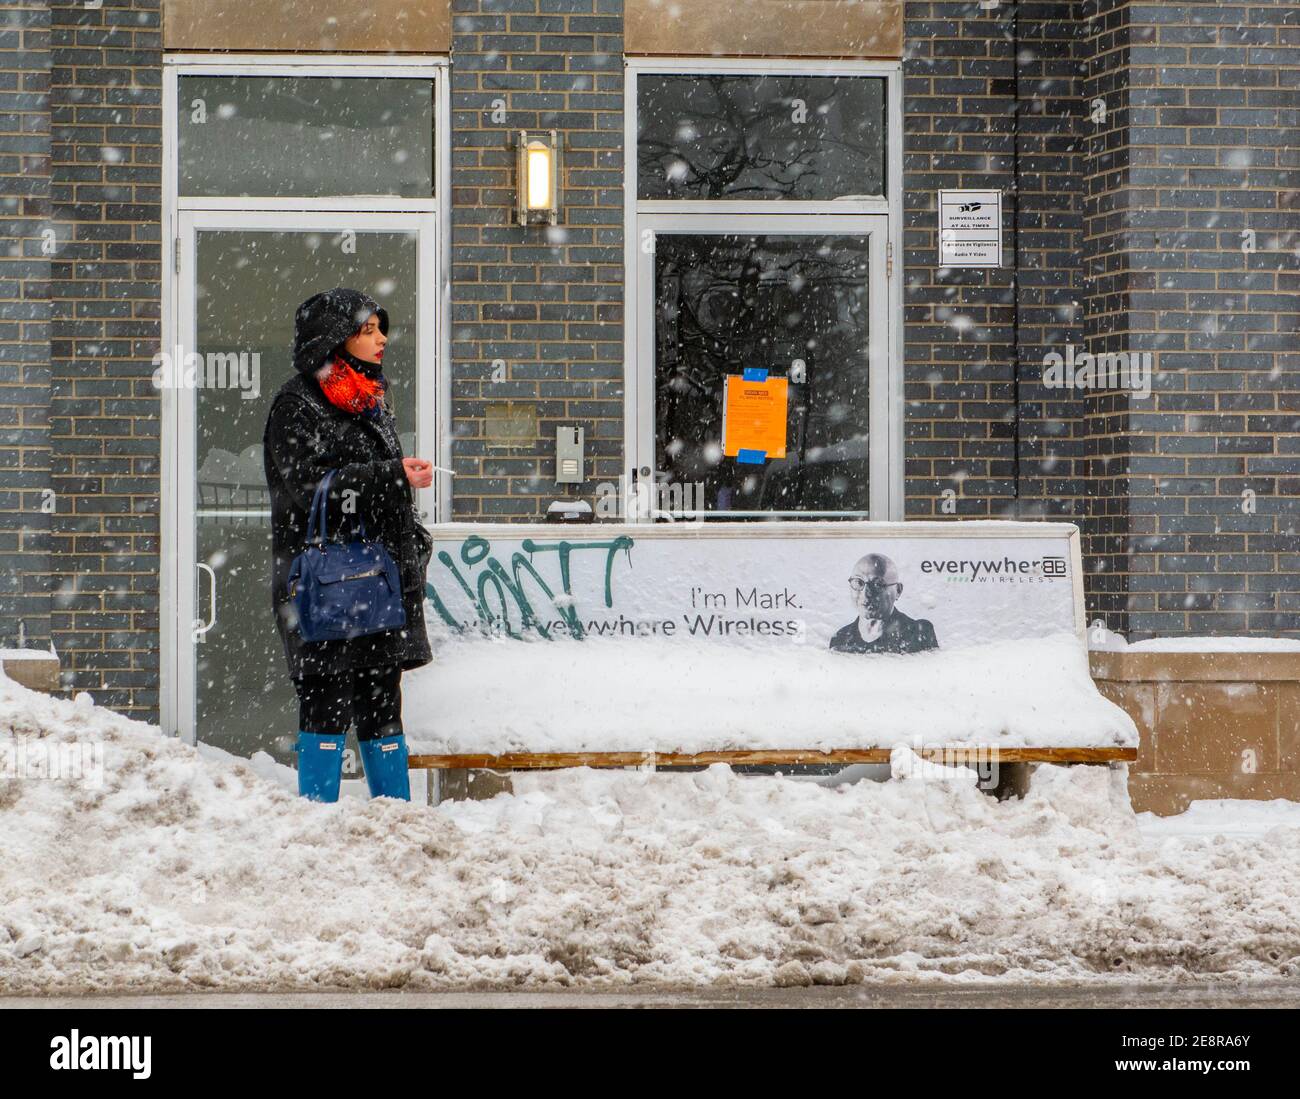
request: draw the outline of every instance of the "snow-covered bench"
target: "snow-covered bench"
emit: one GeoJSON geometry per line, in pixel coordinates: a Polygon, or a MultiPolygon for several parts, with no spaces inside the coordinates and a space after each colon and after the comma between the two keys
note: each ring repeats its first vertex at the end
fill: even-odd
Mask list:
{"type": "Polygon", "coordinates": [[[1084,635],[1077,529],[1070,524],[981,522],[884,524],[848,522],[793,524],[517,526],[451,525],[439,527],[428,587],[435,661],[404,678],[405,716],[413,768],[447,771],[590,767],[887,763],[900,746],[939,762],[991,765],[1021,782],[1025,763],[1121,763],[1136,760],[1137,730],[1124,711],[1101,696],[1090,678],[1084,635]],[[853,578],[861,575],[869,597],[894,583],[888,639],[871,639],[873,616],[864,613],[853,578]],[[881,646],[921,651],[879,652],[881,646]]]}

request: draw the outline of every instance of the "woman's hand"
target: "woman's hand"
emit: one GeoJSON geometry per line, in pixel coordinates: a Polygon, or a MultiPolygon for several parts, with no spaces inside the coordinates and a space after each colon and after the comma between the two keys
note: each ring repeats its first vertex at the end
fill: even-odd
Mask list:
{"type": "Polygon", "coordinates": [[[433,478],[433,468],[431,462],[417,458],[403,458],[402,462],[407,480],[413,489],[427,488],[431,486],[433,478]]]}

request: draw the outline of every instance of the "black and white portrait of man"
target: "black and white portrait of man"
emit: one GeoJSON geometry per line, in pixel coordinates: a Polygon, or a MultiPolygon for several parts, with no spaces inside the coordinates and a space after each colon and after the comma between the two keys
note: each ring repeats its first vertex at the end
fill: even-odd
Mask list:
{"type": "Polygon", "coordinates": [[[896,604],[903,591],[898,569],[890,557],[870,552],[857,561],[848,580],[850,596],[858,616],[835,633],[829,646],[832,651],[850,653],[914,653],[938,648],[934,627],[929,620],[911,618],[897,609],[896,604]]]}

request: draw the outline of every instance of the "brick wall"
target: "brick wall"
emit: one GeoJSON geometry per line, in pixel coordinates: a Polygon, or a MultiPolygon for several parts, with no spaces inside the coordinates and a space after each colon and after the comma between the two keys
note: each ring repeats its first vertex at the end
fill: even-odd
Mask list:
{"type": "Polygon", "coordinates": [[[527,519],[540,517],[552,499],[592,494],[598,481],[617,478],[622,468],[623,413],[622,276],[623,217],[622,0],[454,0],[452,57],[452,322],[454,518],[527,519]],[[563,132],[562,224],[555,227],[510,225],[514,181],[512,133],[521,129],[556,129],[563,132]],[[575,421],[586,426],[588,483],[574,487],[554,484],[555,428],[575,421]],[[536,409],[536,434],[514,446],[494,445],[486,430],[490,406],[536,409]]]}
{"type": "Polygon", "coordinates": [[[1110,514],[1116,529],[1105,529],[1109,573],[1107,608],[1133,636],[1186,633],[1300,634],[1300,252],[1300,7],[1293,3],[1236,4],[1104,4],[1102,40],[1115,50],[1109,73],[1112,126],[1092,138],[1098,153],[1090,183],[1091,338],[1153,352],[1158,373],[1153,397],[1119,396],[1105,412],[1111,421],[1098,434],[1098,462],[1113,446],[1115,481],[1098,483],[1106,495],[1125,504],[1110,514]]]}
{"type": "MultiPolygon", "coordinates": [[[[1129,33],[1127,0],[1092,0],[1079,6],[1087,71],[1082,90],[1086,111],[1082,125],[1085,180],[1083,204],[1084,341],[1090,354],[1123,350],[1130,344],[1130,273],[1121,260],[1128,195],[1122,185],[1130,162],[1127,73],[1129,33]]],[[[1117,630],[1128,630],[1129,464],[1133,440],[1129,430],[1129,395],[1123,392],[1088,392],[1079,395],[1081,414],[1075,426],[1082,452],[1077,469],[1088,489],[1081,513],[1090,617],[1101,619],[1117,630]]]]}
{"type": "Polygon", "coordinates": [[[53,585],[51,636],[61,656],[65,688],[90,691],[97,701],[134,715],[157,720],[160,404],[150,380],[159,339],[160,265],[161,57],[158,0],[105,0],[102,9],[88,9],[81,3],[52,3],[51,160],[52,222],[59,241],[51,272],[50,452],[57,509],[52,517],[53,585]]]}
{"type": "Polygon", "coordinates": [[[53,239],[48,235],[50,120],[47,87],[50,75],[49,10],[45,4],[15,3],[0,10],[0,174],[3,178],[0,223],[6,247],[0,249],[0,647],[46,647],[50,632],[49,559],[50,457],[48,431],[49,377],[49,321],[48,286],[53,239]]]}
{"type": "Polygon", "coordinates": [[[983,9],[976,2],[906,4],[904,163],[906,514],[907,518],[1076,518],[1083,493],[1079,478],[1080,446],[1073,436],[1079,410],[1073,394],[1044,390],[1039,363],[1048,350],[1081,338],[1082,149],[1079,144],[1081,67],[1077,57],[1077,5],[1065,0],[983,9]],[[1004,265],[1001,269],[938,268],[937,191],[949,188],[989,188],[1003,191],[1004,265]],[[943,492],[956,493],[945,510],[943,492]]]}
{"type": "Polygon", "coordinates": [[[984,11],[975,3],[908,3],[905,168],[907,516],[943,516],[942,491],[955,491],[955,517],[1071,517],[1083,527],[1089,614],[1130,633],[1300,633],[1300,395],[1300,252],[1300,121],[1300,5],[1137,4],[1124,0],[1091,0],[1085,3],[1019,3],[984,11]],[[936,269],[936,191],[942,187],[1000,187],[1010,252],[1001,271],[936,269]],[[1043,356],[1068,344],[1089,352],[1151,352],[1158,372],[1153,397],[1112,390],[1049,390],[1042,387],[1043,356]]]}

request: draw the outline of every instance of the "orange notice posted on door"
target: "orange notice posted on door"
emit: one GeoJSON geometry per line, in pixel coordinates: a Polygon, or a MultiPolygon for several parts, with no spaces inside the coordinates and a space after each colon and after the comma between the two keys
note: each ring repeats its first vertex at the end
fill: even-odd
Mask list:
{"type": "Polygon", "coordinates": [[[741,460],[758,462],[785,457],[788,407],[788,379],[784,377],[766,377],[762,380],[746,380],[744,375],[727,375],[725,381],[723,420],[723,455],[741,460]]]}

